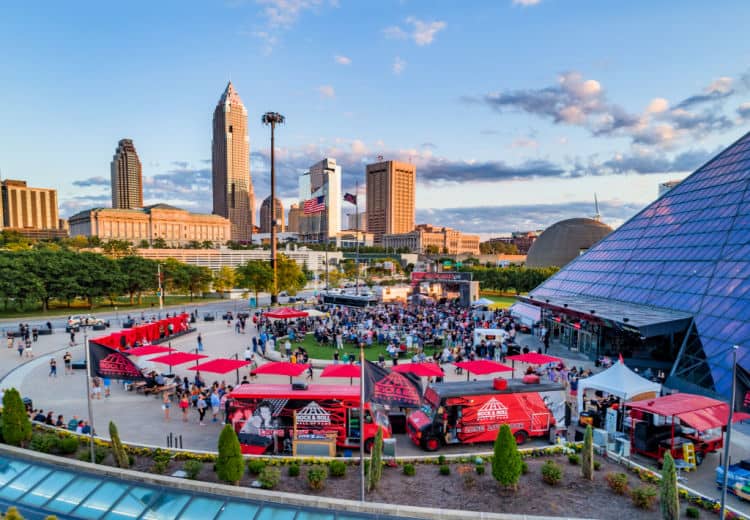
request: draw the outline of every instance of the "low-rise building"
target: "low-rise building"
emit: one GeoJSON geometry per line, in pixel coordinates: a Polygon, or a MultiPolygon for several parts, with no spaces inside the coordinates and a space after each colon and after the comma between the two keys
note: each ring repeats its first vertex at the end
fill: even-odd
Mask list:
{"type": "Polygon", "coordinates": [[[7,179],[0,183],[0,229],[5,229],[17,232],[29,238],[40,239],[48,239],[59,238],[67,236],[66,228],[61,228],[58,212],[57,190],[53,189],[28,187],[25,181],[7,179]]]}
{"type": "Polygon", "coordinates": [[[383,236],[383,246],[389,249],[406,248],[410,251],[419,253],[456,254],[468,253],[475,255],[479,254],[479,245],[480,239],[479,235],[465,234],[457,230],[447,227],[439,227],[428,224],[420,224],[412,232],[397,234],[387,234],[383,236]]]}
{"type": "Polygon", "coordinates": [[[132,209],[97,208],[80,212],[68,219],[71,236],[98,236],[102,241],[115,240],[125,240],[137,245],[144,240],[153,245],[155,240],[162,239],[168,247],[178,247],[193,242],[210,242],[215,245],[222,245],[231,238],[231,225],[229,219],[217,215],[199,214],[164,204],[157,204],[142,208],[132,209]]]}
{"type": "Polygon", "coordinates": [[[361,230],[358,232],[354,229],[348,229],[337,233],[335,239],[337,248],[355,248],[358,242],[360,246],[371,247],[374,245],[374,234],[365,232],[361,230]]]}

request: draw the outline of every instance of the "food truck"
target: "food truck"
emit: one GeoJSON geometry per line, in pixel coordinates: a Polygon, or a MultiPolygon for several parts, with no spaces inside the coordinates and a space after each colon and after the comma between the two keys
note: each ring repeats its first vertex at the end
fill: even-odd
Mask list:
{"type": "Polygon", "coordinates": [[[447,444],[469,444],[481,442],[494,442],[501,425],[508,424],[518,444],[522,444],[531,437],[542,437],[554,440],[557,428],[565,428],[565,391],[562,385],[555,383],[526,383],[521,380],[496,378],[491,380],[439,383],[430,385],[424,395],[424,403],[421,409],[410,414],[407,421],[407,432],[413,443],[428,451],[434,451],[447,444]]]}
{"type": "MultiPolygon", "coordinates": [[[[360,394],[358,386],[312,384],[303,389],[297,389],[287,384],[246,384],[236,387],[230,394],[227,403],[227,416],[237,433],[243,453],[251,454],[274,453],[296,453],[295,442],[331,441],[337,448],[358,448],[360,443],[360,394]]],[[[389,438],[391,433],[387,414],[384,409],[365,403],[364,412],[364,448],[369,452],[373,444],[378,427],[383,427],[383,438],[389,438]]]]}

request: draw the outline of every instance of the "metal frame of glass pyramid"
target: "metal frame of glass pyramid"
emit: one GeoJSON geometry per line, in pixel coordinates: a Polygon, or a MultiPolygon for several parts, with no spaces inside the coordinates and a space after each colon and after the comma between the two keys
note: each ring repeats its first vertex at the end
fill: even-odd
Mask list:
{"type": "Polygon", "coordinates": [[[726,398],[730,396],[732,381],[732,347],[739,344],[738,363],[747,392],[750,364],[750,132],[697,170],[674,188],[655,201],[531,292],[528,301],[544,308],[544,300],[563,299],[632,304],[640,309],[650,309],[656,314],[674,312],[693,317],[667,383],[686,391],[698,391],[726,398]]]}

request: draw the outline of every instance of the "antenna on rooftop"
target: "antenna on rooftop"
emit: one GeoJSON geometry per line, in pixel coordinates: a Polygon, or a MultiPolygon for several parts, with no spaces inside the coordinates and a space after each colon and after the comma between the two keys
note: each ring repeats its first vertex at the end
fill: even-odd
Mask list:
{"type": "Polygon", "coordinates": [[[598,201],[596,193],[594,193],[595,211],[595,213],[593,217],[594,220],[599,221],[601,220],[601,216],[599,210],[598,201]]]}

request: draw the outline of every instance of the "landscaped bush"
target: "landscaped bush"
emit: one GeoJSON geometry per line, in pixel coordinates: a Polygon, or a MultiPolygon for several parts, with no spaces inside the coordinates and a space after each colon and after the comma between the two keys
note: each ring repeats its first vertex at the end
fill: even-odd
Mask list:
{"type": "Polygon", "coordinates": [[[300,468],[299,464],[294,463],[289,465],[287,470],[288,476],[293,477],[298,477],[300,474],[300,468]]]}
{"type": "Polygon", "coordinates": [[[544,464],[541,471],[542,476],[542,480],[546,483],[553,486],[558,484],[562,479],[562,470],[560,466],[555,462],[551,460],[547,460],[544,464]]]}
{"type": "Polygon", "coordinates": [[[403,466],[403,474],[407,476],[415,476],[416,472],[416,468],[415,468],[414,464],[408,463],[403,466]]]}
{"type": "Polygon", "coordinates": [[[522,472],[522,460],[515,438],[507,424],[503,424],[499,430],[495,440],[492,461],[492,474],[496,481],[506,487],[516,489],[522,472]]]}
{"type": "Polygon", "coordinates": [[[79,444],[78,439],[74,437],[70,437],[66,436],[66,437],[59,438],[57,447],[61,454],[65,454],[66,455],[75,453],[78,449],[79,444]]]}
{"type": "Polygon", "coordinates": [[[450,475],[450,466],[446,464],[444,464],[439,467],[439,474],[445,476],[450,475]]]}
{"type": "Polygon", "coordinates": [[[157,451],[153,456],[153,462],[152,471],[158,474],[163,474],[166,470],[168,466],[171,459],[171,454],[166,451],[157,450],[157,451]]]}
{"type": "Polygon", "coordinates": [[[58,443],[58,439],[55,434],[47,433],[34,433],[31,438],[30,447],[32,450],[44,453],[50,453],[56,450],[58,443]]]}
{"type": "Polygon", "coordinates": [[[593,467],[595,471],[599,471],[601,468],[601,462],[599,461],[594,461],[593,463],[593,467]]]}
{"type": "Polygon", "coordinates": [[[610,472],[604,477],[607,483],[612,491],[619,495],[625,495],[628,489],[628,481],[626,473],[620,473],[610,472]]]}
{"type": "Polygon", "coordinates": [[[281,476],[280,469],[273,467],[264,467],[261,471],[259,475],[258,479],[263,489],[272,489],[276,487],[280,481],[281,476]]]}
{"type": "Polygon", "coordinates": [[[483,475],[485,472],[485,466],[481,464],[477,464],[475,468],[478,475],[483,475]]]}
{"type": "Polygon", "coordinates": [[[690,506],[686,508],[686,517],[696,519],[700,517],[700,512],[698,508],[690,506]]]}
{"type": "Polygon", "coordinates": [[[655,505],[658,494],[655,488],[651,486],[645,485],[631,491],[631,498],[635,507],[642,509],[653,509],[654,505],[655,505]]]}
{"type": "Polygon", "coordinates": [[[203,462],[196,460],[186,460],[183,465],[183,469],[187,474],[187,479],[195,480],[201,471],[203,466],[203,462]]]}
{"type": "Polygon", "coordinates": [[[573,453],[568,455],[568,460],[571,465],[578,465],[580,462],[580,457],[577,453],[573,453]]]}
{"type": "Polygon", "coordinates": [[[346,466],[345,462],[337,460],[333,460],[329,465],[329,469],[331,477],[344,477],[346,473],[346,466]]]}
{"type": "Polygon", "coordinates": [[[438,458],[438,464],[441,465],[445,465],[446,461],[446,459],[444,455],[439,455],[438,458]]]}
{"type": "Polygon", "coordinates": [[[248,470],[251,475],[259,475],[264,468],[266,467],[266,463],[264,461],[257,459],[250,459],[247,463],[248,470]]]}
{"type": "Polygon", "coordinates": [[[216,460],[216,470],[218,478],[223,481],[234,485],[238,485],[242,477],[244,470],[244,463],[238,438],[236,433],[231,425],[227,424],[221,431],[218,442],[218,456],[216,460]]]}
{"type": "Polygon", "coordinates": [[[320,466],[315,466],[308,469],[307,475],[307,479],[310,489],[315,490],[320,490],[324,489],[326,479],[328,475],[327,468],[320,466]]]}
{"type": "Polygon", "coordinates": [[[521,463],[521,473],[523,474],[527,474],[529,470],[529,468],[527,462],[522,460],[521,463]]]}
{"type": "Polygon", "coordinates": [[[2,407],[3,411],[2,432],[3,438],[5,443],[16,446],[22,446],[32,438],[32,432],[31,423],[20,395],[18,391],[14,388],[9,388],[4,393],[2,397],[2,407]]]}

